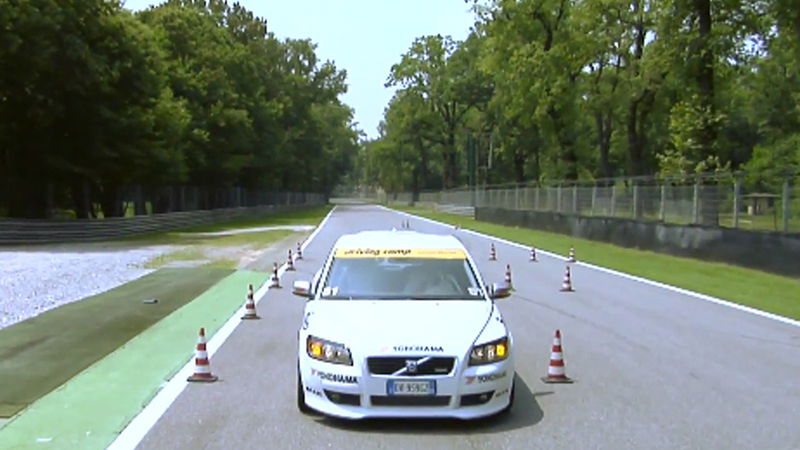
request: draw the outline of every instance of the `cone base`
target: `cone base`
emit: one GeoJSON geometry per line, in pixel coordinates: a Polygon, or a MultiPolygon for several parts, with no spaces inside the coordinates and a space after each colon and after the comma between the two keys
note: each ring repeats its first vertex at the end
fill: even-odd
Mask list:
{"type": "Polygon", "coordinates": [[[553,377],[543,376],[545,377],[541,377],[541,380],[546,383],[550,384],[554,384],[558,383],[563,384],[570,384],[574,382],[575,381],[565,376],[563,378],[561,377],[553,377]]]}
{"type": "Polygon", "coordinates": [[[257,320],[261,319],[261,317],[257,315],[251,315],[253,316],[245,315],[241,317],[241,320],[257,320]]]}
{"type": "Polygon", "coordinates": [[[196,374],[193,375],[187,378],[188,383],[189,382],[214,382],[218,380],[218,377],[215,375],[207,375],[199,376],[196,374]]]}
{"type": "Polygon", "coordinates": [[[572,288],[562,288],[561,287],[560,292],[574,292],[576,291],[572,288]]]}
{"type": "Polygon", "coordinates": [[[284,270],[289,271],[294,271],[297,270],[293,267],[288,267],[284,270]]]}

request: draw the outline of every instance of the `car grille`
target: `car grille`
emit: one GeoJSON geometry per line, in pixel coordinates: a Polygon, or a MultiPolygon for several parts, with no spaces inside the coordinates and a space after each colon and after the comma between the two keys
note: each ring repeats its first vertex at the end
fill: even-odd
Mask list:
{"type": "Polygon", "coordinates": [[[370,398],[372,406],[405,407],[441,407],[448,406],[450,402],[451,396],[371,396],[370,398]]]}
{"type": "MultiPolygon", "coordinates": [[[[422,359],[425,356],[411,356],[393,357],[368,357],[367,362],[368,368],[371,374],[382,375],[390,375],[406,367],[406,361],[422,359]]],[[[417,366],[417,371],[413,373],[406,371],[401,375],[405,376],[442,375],[447,375],[452,371],[455,364],[455,358],[451,357],[434,357],[417,366]]]]}

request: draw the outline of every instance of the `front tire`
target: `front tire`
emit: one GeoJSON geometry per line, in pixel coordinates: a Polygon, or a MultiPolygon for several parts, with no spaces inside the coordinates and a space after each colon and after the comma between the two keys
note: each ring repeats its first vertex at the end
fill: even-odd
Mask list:
{"type": "Polygon", "coordinates": [[[297,372],[297,406],[300,412],[304,414],[312,414],[313,410],[309,407],[307,405],[305,401],[305,394],[301,376],[300,371],[299,365],[298,363],[297,372]]]}

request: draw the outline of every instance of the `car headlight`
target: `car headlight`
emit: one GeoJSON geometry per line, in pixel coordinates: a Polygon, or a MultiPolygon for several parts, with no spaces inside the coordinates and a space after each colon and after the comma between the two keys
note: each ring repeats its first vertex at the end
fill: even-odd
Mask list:
{"type": "Polygon", "coordinates": [[[508,338],[507,336],[500,339],[484,344],[474,346],[470,355],[469,366],[480,365],[492,363],[507,359],[509,351],[508,338]]]}
{"type": "Polygon", "coordinates": [[[311,358],[335,364],[352,365],[352,359],[349,349],[342,344],[329,341],[309,335],[307,339],[307,353],[311,358]]]}

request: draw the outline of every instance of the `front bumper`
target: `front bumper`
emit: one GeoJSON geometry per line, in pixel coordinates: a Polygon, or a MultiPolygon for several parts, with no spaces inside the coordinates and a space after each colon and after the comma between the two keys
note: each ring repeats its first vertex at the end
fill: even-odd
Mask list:
{"type": "Polygon", "coordinates": [[[493,415],[500,412],[509,405],[514,375],[513,353],[508,359],[496,363],[471,367],[457,358],[453,370],[447,375],[394,376],[371,374],[365,361],[356,362],[352,367],[326,363],[301,355],[299,365],[306,404],[311,408],[327,415],[353,419],[380,417],[445,417],[463,419],[474,419],[493,415]],[[387,384],[389,380],[418,381],[434,380],[436,384],[435,396],[412,396],[388,395],[387,384]]]}

